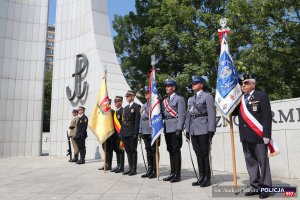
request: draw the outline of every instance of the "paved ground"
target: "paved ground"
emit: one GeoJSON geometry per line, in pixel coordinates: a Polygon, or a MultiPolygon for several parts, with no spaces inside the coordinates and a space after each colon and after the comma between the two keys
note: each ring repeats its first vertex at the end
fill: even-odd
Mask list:
{"type": "MultiPolygon", "coordinates": [[[[143,179],[139,177],[145,170],[143,166],[139,166],[139,174],[132,177],[122,175],[108,172],[105,174],[97,169],[103,162],[93,160],[89,161],[84,165],[78,165],[67,162],[68,157],[37,157],[35,158],[10,158],[0,159],[0,200],[15,199],[35,199],[39,200],[44,199],[50,199],[54,200],[61,199],[99,199],[103,200],[110,199],[118,200],[137,199],[168,199],[181,200],[208,199],[212,199],[212,187],[203,188],[197,187],[192,187],[191,184],[195,179],[191,170],[183,169],[182,182],[172,184],[168,182],[163,182],[162,178],[168,175],[168,166],[161,166],[160,171],[161,173],[160,180],[154,179],[143,179]]],[[[228,186],[232,185],[232,176],[230,173],[218,172],[214,172],[213,186],[228,186]]],[[[273,184],[300,186],[300,180],[296,179],[289,180],[273,177],[273,184]]],[[[245,187],[248,182],[246,174],[238,174],[238,185],[245,187]]],[[[235,199],[246,199],[243,194],[238,194],[235,199]]],[[[279,195],[275,195],[272,198],[280,197],[279,195]]],[[[224,199],[226,198],[213,198],[216,199],[224,199]]],[[[229,197],[227,199],[234,199],[229,197]]]]}

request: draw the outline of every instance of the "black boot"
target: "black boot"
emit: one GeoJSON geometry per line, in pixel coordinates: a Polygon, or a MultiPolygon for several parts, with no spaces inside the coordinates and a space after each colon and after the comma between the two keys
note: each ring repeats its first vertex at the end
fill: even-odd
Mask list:
{"type": "Polygon", "coordinates": [[[120,152],[116,153],[117,161],[117,166],[113,168],[112,168],[111,172],[113,172],[117,171],[117,170],[120,166],[120,153],[118,153],[120,152]]]}
{"type": "Polygon", "coordinates": [[[207,156],[209,155],[205,156],[203,160],[204,161],[203,165],[204,163],[203,167],[204,166],[203,180],[200,185],[202,187],[207,187],[211,185],[211,174],[209,160],[209,156],[207,156]]]}
{"type": "Polygon", "coordinates": [[[85,150],[80,150],[80,160],[77,162],[75,163],[80,164],[85,164],[85,150]]]}
{"type": "Polygon", "coordinates": [[[70,162],[78,162],[78,154],[74,154],[74,158],[71,160],[68,161],[70,162]]]}
{"type": "Polygon", "coordinates": [[[132,154],[132,169],[130,173],[129,172],[129,176],[132,176],[137,174],[137,152],[136,152],[132,154]]]}
{"type": "Polygon", "coordinates": [[[132,168],[132,155],[134,154],[127,154],[129,167],[128,170],[125,171],[121,174],[125,175],[129,174],[131,172],[132,168]]]}
{"type": "Polygon", "coordinates": [[[175,162],[175,173],[174,177],[169,181],[172,183],[181,181],[181,152],[177,152],[174,157],[175,159],[174,164],[175,162]]]}
{"type": "Polygon", "coordinates": [[[107,165],[106,170],[111,170],[112,168],[112,164],[113,152],[107,152],[107,156],[106,154],[107,159],[107,161],[106,159],[107,165]]]}
{"type": "Polygon", "coordinates": [[[203,172],[204,167],[203,166],[203,161],[201,156],[199,155],[197,155],[197,160],[199,172],[199,182],[197,179],[197,181],[192,183],[192,186],[198,186],[202,183],[204,179],[203,172]]]}
{"type": "Polygon", "coordinates": [[[115,172],[115,173],[119,173],[124,172],[124,151],[123,151],[119,154],[120,156],[120,163],[119,167],[115,172]]]}
{"type": "MultiPolygon", "coordinates": [[[[153,168],[152,173],[147,177],[150,179],[158,177],[157,176],[156,168],[157,170],[156,165],[156,151],[152,152],[152,158],[153,168]]],[[[158,154],[158,161],[159,159],[159,152],[158,154]]]]}
{"type": "Polygon", "coordinates": [[[169,153],[170,157],[170,166],[171,164],[170,168],[171,166],[171,171],[169,176],[163,179],[163,181],[169,181],[174,177],[175,173],[174,157],[174,154],[169,153]]]}
{"type": "Polygon", "coordinates": [[[149,177],[150,174],[152,174],[153,168],[153,159],[151,154],[149,153],[147,153],[147,158],[148,168],[146,173],[142,175],[141,174],[141,178],[144,178],[149,177]]]}

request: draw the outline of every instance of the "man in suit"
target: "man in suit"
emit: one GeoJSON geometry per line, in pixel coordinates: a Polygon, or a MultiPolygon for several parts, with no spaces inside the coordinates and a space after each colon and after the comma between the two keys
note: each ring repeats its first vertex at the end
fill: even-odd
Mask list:
{"type": "Polygon", "coordinates": [[[163,107],[164,126],[164,130],[166,143],[170,158],[170,163],[171,171],[169,176],[163,179],[163,181],[178,182],[181,180],[181,158],[182,136],[182,131],[184,127],[185,120],[186,114],[186,106],[185,101],[183,97],[176,94],[176,89],[177,85],[174,80],[167,80],[165,83],[165,89],[168,96],[163,102],[162,109],[163,107]]]}
{"type": "Polygon", "coordinates": [[[269,193],[260,192],[261,187],[271,187],[272,183],[269,163],[267,145],[270,141],[271,137],[272,123],[272,116],[270,102],[268,96],[265,92],[259,91],[256,90],[256,80],[249,75],[244,75],[242,82],[242,90],[243,92],[242,101],[232,114],[234,115],[238,115],[239,121],[239,125],[240,139],[242,143],[247,169],[248,173],[250,177],[250,184],[253,190],[244,194],[247,196],[259,195],[259,198],[267,198],[269,195],[269,193]],[[259,132],[257,127],[262,127],[262,130],[259,132]]]}
{"type": "Polygon", "coordinates": [[[125,96],[126,96],[126,100],[129,104],[124,108],[123,115],[123,123],[121,129],[121,135],[124,142],[125,148],[126,153],[127,153],[129,168],[124,173],[123,171],[123,175],[127,175],[132,176],[137,174],[136,169],[137,171],[137,147],[139,130],[140,118],[140,110],[141,106],[138,104],[134,102],[135,95],[133,91],[128,91],[125,96]]]}
{"type": "Polygon", "coordinates": [[[76,137],[75,135],[76,142],[78,146],[80,155],[80,160],[76,163],[79,164],[85,164],[85,159],[86,151],[85,140],[87,137],[87,133],[88,119],[86,115],[85,114],[85,107],[81,106],[78,108],[79,117],[76,128],[76,137]]]}
{"type": "MultiPolygon", "coordinates": [[[[150,93],[149,88],[147,85],[145,88],[145,97],[148,101],[146,103],[142,105],[141,110],[140,128],[139,132],[143,139],[145,144],[145,149],[147,154],[147,158],[148,168],[146,173],[140,176],[145,179],[147,177],[151,179],[152,178],[156,178],[156,146],[155,142],[151,147],[152,135],[152,130],[149,119],[150,105],[150,93]]],[[[160,145],[160,141],[159,139],[159,143],[160,145]]]]}
{"type": "Polygon", "coordinates": [[[74,157],[71,161],[70,159],[69,162],[77,162],[78,160],[78,158],[79,150],[75,140],[76,132],[77,129],[76,129],[79,117],[78,116],[78,110],[74,109],[72,112],[73,118],[71,121],[69,128],[69,137],[71,137],[71,140],[73,148],[74,153],[74,157]]]}
{"type": "Polygon", "coordinates": [[[186,121],[185,125],[186,131],[186,137],[189,141],[191,136],[193,148],[196,154],[199,172],[199,181],[193,182],[192,185],[197,186],[206,187],[211,185],[211,172],[209,159],[210,147],[210,142],[212,139],[216,130],[216,111],[215,102],[213,96],[209,93],[203,91],[203,86],[205,81],[202,77],[196,76],[192,76],[192,90],[194,91],[194,95],[188,99],[188,108],[186,121]]]}

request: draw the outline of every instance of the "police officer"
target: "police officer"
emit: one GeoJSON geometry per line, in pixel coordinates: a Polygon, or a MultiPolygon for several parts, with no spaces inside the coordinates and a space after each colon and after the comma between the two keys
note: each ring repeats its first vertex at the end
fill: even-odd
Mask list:
{"type": "Polygon", "coordinates": [[[71,121],[69,128],[69,137],[71,137],[71,140],[73,148],[74,153],[74,157],[71,161],[70,159],[69,162],[77,162],[78,160],[79,150],[77,144],[75,140],[76,133],[76,129],[79,117],[78,115],[78,111],[79,110],[75,109],[72,111],[73,119],[71,121]]]}
{"type": "Polygon", "coordinates": [[[123,175],[127,175],[131,176],[137,174],[136,169],[137,171],[137,144],[139,131],[140,117],[140,110],[141,106],[138,104],[134,102],[134,99],[135,95],[133,91],[128,91],[125,96],[126,96],[126,100],[129,104],[124,108],[123,117],[123,123],[121,129],[121,135],[124,142],[125,148],[126,153],[127,153],[129,168],[124,173],[123,171],[123,175]]]}
{"type": "MultiPolygon", "coordinates": [[[[147,85],[145,88],[145,97],[148,101],[146,103],[142,105],[141,110],[140,130],[139,132],[143,139],[145,144],[145,149],[147,154],[147,158],[148,168],[146,173],[140,176],[143,178],[147,178],[145,177],[152,178],[156,178],[156,143],[151,146],[152,136],[152,129],[150,125],[149,119],[150,105],[149,100],[150,102],[150,93],[149,88],[147,85]]],[[[159,142],[160,144],[160,139],[159,142]]]]}
{"type": "Polygon", "coordinates": [[[87,137],[87,133],[88,119],[86,115],[85,114],[85,107],[81,106],[78,108],[79,117],[77,125],[76,136],[75,135],[76,142],[78,146],[80,155],[80,160],[76,163],[79,164],[85,164],[85,159],[86,151],[85,140],[87,137]]]}
{"type": "Polygon", "coordinates": [[[213,96],[208,92],[203,92],[203,86],[205,81],[202,77],[196,76],[192,76],[192,90],[194,91],[194,95],[188,99],[188,109],[186,121],[186,136],[187,140],[191,139],[194,150],[196,154],[199,172],[200,180],[192,183],[193,186],[197,186],[206,187],[211,185],[211,172],[209,159],[210,149],[210,142],[216,130],[216,111],[215,102],[213,96]]]}
{"type": "Polygon", "coordinates": [[[114,122],[115,132],[113,135],[113,149],[116,153],[117,161],[117,166],[111,170],[111,172],[120,173],[120,172],[124,172],[124,144],[122,140],[120,131],[121,129],[122,124],[123,106],[122,108],[123,97],[119,96],[116,96],[114,100],[115,105],[116,109],[113,113],[113,118],[114,122]]]}
{"type": "Polygon", "coordinates": [[[165,83],[165,89],[168,96],[163,102],[162,109],[163,107],[164,126],[164,130],[167,149],[169,153],[170,159],[171,172],[169,176],[163,179],[163,181],[177,182],[181,180],[181,157],[182,137],[182,131],[184,126],[186,114],[186,105],[183,97],[176,94],[176,89],[177,85],[174,80],[167,80],[165,83]]]}

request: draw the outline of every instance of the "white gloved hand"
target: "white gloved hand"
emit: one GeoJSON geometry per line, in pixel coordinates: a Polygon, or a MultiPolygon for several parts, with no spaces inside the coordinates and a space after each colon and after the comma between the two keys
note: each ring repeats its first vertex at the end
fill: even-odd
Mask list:
{"type": "Polygon", "coordinates": [[[268,144],[270,142],[270,138],[267,138],[263,137],[264,144],[268,144]]]}

